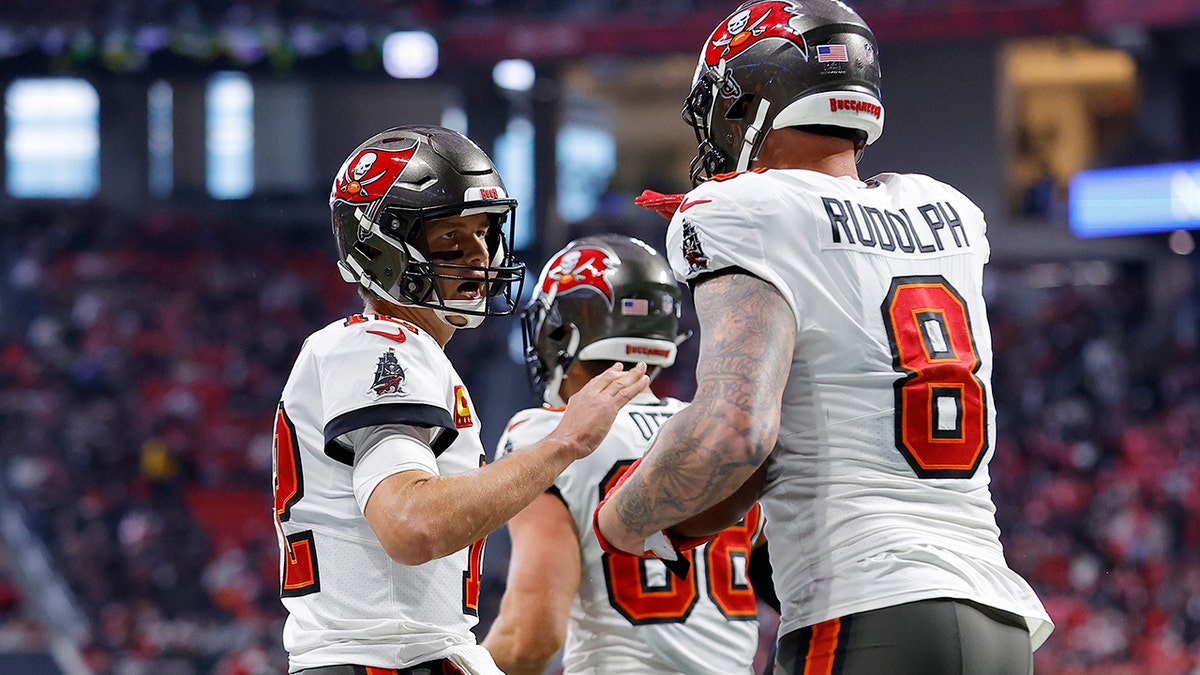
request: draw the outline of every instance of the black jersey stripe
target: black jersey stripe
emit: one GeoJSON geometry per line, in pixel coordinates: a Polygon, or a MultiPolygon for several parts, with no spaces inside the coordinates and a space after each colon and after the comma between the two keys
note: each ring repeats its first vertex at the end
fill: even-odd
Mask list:
{"type": "Polygon", "coordinates": [[[335,440],[343,434],[362,428],[387,424],[397,424],[443,430],[435,436],[431,449],[436,457],[446,450],[458,436],[458,432],[448,411],[434,405],[410,403],[388,403],[354,410],[335,417],[324,427],[325,454],[338,462],[352,466],[354,458],[353,452],[335,440]]]}

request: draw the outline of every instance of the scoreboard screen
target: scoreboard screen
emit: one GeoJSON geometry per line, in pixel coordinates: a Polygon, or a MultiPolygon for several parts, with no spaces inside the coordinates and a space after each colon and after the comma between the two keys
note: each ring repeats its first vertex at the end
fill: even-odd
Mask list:
{"type": "Polygon", "coordinates": [[[1200,229],[1200,162],[1167,164],[1099,169],[1079,172],[1070,181],[1068,203],[1070,229],[1077,237],[1086,238],[1166,232],[1184,229],[1200,229]]]}

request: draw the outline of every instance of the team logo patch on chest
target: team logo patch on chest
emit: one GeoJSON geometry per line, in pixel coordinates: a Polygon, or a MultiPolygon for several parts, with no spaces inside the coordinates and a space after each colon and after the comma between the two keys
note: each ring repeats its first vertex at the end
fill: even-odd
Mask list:
{"type": "Polygon", "coordinates": [[[378,397],[390,394],[403,394],[402,384],[405,378],[405,372],[396,359],[394,350],[390,348],[378,358],[371,391],[378,397]]]}

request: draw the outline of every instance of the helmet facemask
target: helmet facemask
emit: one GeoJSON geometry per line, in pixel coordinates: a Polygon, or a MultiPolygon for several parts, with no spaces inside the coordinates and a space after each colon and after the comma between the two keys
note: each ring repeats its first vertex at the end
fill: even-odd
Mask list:
{"type": "Polygon", "coordinates": [[[533,298],[522,314],[521,319],[527,377],[535,394],[547,404],[556,407],[566,405],[558,390],[564,377],[576,357],[580,336],[579,331],[574,325],[565,325],[554,299],[557,289],[556,285],[548,295],[538,295],[533,298]]]}
{"type": "Polygon", "coordinates": [[[704,67],[698,76],[681,112],[683,119],[693,130],[697,140],[697,153],[689,165],[689,176],[693,184],[698,184],[705,179],[700,176],[709,177],[729,171],[729,157],[710,139],[710,131],[717,93],[723,88],[725,79],[714,69],[704,67]]]}

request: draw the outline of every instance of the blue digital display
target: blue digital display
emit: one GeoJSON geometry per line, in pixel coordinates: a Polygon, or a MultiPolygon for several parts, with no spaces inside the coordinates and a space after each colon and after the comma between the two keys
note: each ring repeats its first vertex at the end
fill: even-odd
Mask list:
{"type": "Polygon", "coordinates": [[[1078,172],[1071,180],[1069,191],[1069,223],[1072,231],[1077,237],[1086,238],[1164,232],[1185,229],[1200,229],[1200,162],[1181,163],[1101,169],[1078,172]]]}

